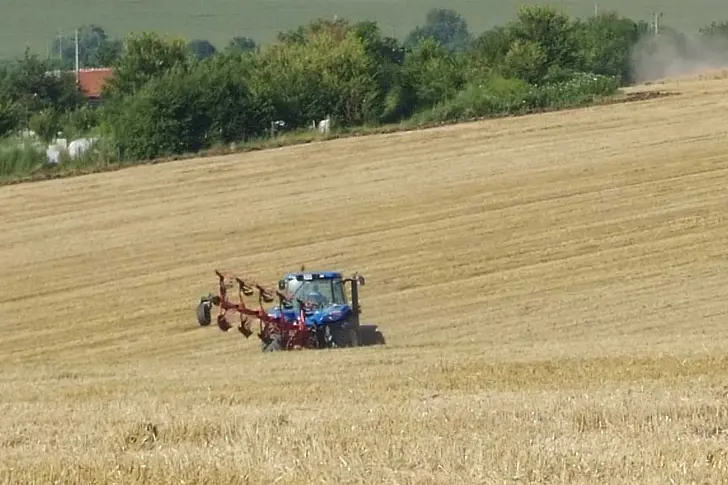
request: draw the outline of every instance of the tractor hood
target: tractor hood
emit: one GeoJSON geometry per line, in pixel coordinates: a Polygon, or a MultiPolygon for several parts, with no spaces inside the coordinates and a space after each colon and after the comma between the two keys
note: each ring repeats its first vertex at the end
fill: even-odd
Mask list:
{"type": "MultiPolygon", "coordinates": [[[[316,326],[329,324],[343,321],[347,319],[352,310],[349,305],[333,304],[322,309],[312,312],[306,314],[306,322],[307,326],[316,326]]],[[[268,315],[272,317],[279,317],[282,313],[287,320],[295,320],[298,316],[296,311],[292,309],[282,309],[279,307],[273,307],[268,311],[268,315]]]]}

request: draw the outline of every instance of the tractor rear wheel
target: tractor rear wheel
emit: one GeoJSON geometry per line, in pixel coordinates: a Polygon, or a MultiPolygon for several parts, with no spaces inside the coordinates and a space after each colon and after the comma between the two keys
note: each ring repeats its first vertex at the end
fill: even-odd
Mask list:
{"type": "Polygon", "coordinates": [[[373,325],[364,325],[360,327],[361,334],[360,345],[365,346],[384,345],[386,344],[386,340],[384,336],[377,326],[373,325]]]}
{"type": "Polygon", "coordinates": [[[209,326],[211,323],[211,307],[210,302],[203,299],[198,305],[196,311],[197,319],[200,326],[209,326]]]}
{"type": "Polygon", "coordinates": [[[381,332],[381,331],[378,330],[374,332],[374,340],[376,345],[384,345],[386,344],[386,340],[384,336],[381,332]]]}
{"type": "Polygon", "coordinates": [[[261,347],[261,352],[273,352],[282,350],[282,335],[275,333],[277,334],[271,334],[268,342],[262,342],[261,347]]]}

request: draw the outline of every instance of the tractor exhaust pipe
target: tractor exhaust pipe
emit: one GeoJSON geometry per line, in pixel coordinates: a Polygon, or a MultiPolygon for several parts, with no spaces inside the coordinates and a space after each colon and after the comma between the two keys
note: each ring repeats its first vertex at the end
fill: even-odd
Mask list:
{"type": "Polygon", "coordinates": [[[353,309],[355,328],[358,330],[360,323],[359,318],[361,311],[359,303],[359,298],[358,287],[359,283],[357,279],[353,277],[351,285],[351,289],[352,311],[353,309]]]}
{"type": "Polygon", "coordinates": [[[363,276],[355,274],[353,277],[348,279],[351,284],[351,300],[353,317],[352,322],[354,326],[353,330],[355,334],[357,344],[361,342],[360,321],[361,307],[359,301],[359,285],[365,285],[365,280],[363,276]]]}

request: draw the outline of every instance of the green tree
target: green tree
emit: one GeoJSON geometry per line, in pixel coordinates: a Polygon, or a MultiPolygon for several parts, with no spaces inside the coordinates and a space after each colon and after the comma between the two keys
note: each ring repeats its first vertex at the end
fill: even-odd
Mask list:
{"type": "Polygon", "coordinates": [[[379,62],[386,65],[385,67],[393,67],[393,65],[402,65],[405,55],[405,48],[397,39],[387,36],[383,36],[381,30],[376,22],[372,21],[362,21],[353,25],[351,29],[364,44],[368,54],[379,62]]]}
{"type": "Polygon", "coordinates": [[[413,91],[406,86],[407,81],[402,73],[402,67],[406,54],[405,47],[395,38],[383,35],[377,23],[372,21],[360,21],[353,26],[353,31],[363,44],[369,57],[373,59],[377,69],[376,77],[379,82],[379,91],[384,94],[382,114],[380,120],[384,122],[392,122],[402,119],[412,108],[414,101],[413,91]]]}
{"type": "Polygon", "coordinates": [[[329,35],[339,41],[343,40],[350,31],[352,27],[349,21],[343,18],[336,18],[332,20],[324,18],[317,18],[306,24],[302,25],[295,29],[277,33],[277,39],[280,43],[287,44],[305,44],[323,33],[329,35]]]}
{"type": "Polygon", "coordinates": [[[350,125],[379,120],[383,113],[383,101],[386,93],[383,89],[381,79],[381,67],[361,37],[350,29],[343,32],[337,29],[329,30],[317,27],[315,34],[306,30],[297,31],[282,43],[273,46],[259,56],[254,75],[255,91],[270,103],[277,118],[285,120],[290,126],[300,127],[330,115],[343,125],[350,125]]]}
{"type": "Polygon", "coordinates": [[[51,108],[59,112],[66,112],[74,109],[83,103],[83,97],[76,87],[75,79],[72,73],[60,72],[54,72],[50,69],[49,62],[40,60],[37,55],[31,55],[27,49],[22,58],[7,65],[0,89],[0,95],[9,103],[15,106],[16,112],[25,125],[27,120],[34,114],[42,110],[51,108]]]}
{"type": "Polygon", "coordinates": [[[439,102],[447,100],[456,94],[464,84],[463,58],[459,57],[431,38],[425,38],[406,56],[403,67],[403,75],[407,88],[413,90],[414,100],[413,108],[429,107],[439,102]]]}
{"type": "Polygon", "coordinates": [[[256,43],[252,38],[244,36],[237,36],[232,39],[228,45],[228,49],[236,50],[242,52],[254,52],[258,50],[258,47],[256,43]]]}
{"type": "Polygon", "coordinates": [[[502,63],[511,48],[511,44],[514,39],[511,30],[503,26],[497,26],[484,32],[473,41],[472,48],[472,57],[482,62],[483,64],[494,67],[502,63]]]}
{"type": "Polygon", "coordinates": [[[109,106],[105,113],[106,129],[118,145],[122,159],[148,159],[161,156],[200,150],[205,146],[205,128],[209,123],[202,101],[198,79],[179,66],[174,66],[163,74],[151,78],[139,88],[135,94],[109,106]]]}
{"type": "Polygon", "coordinates": [[[502,74],[508,78],[517,78],[532,84],[538,84],[543,80],[548,71],[548,59],[545,51],[539,43],[532,41],[515,40],[511,45],[510,49],[503,60],[502,74]]]}
{"type": "Polygon", "coordinates": [[[265,119],[270,116],[266,111],[266,106],[259,104],[250,88],[248,80],[252,63],[249,57],[236,53],[225,53],[206,59],[189,68],[179,65],[149,81],[134,95],[105,107],[104,130],[117,144],[124,159],[145,159],[187,152],[193,152],[220,142],[240,140],[263,133],[266,127],[265,119]]]}
{"type": "Polygon", "coordinates": [[[174,68],[185,69],[189,67],[190,59],[185,42],[180,39],[165,40],[157,34],[145,32],[140,34],[132,34],[125,40],[124,49],[114,68],[114,75],[105,86],[105,94],[111,97],[131,95],[137,92],[149,81],[164,74],[174,68]]]}
{"type": "Polygon", "coordinates": [[[200,39],[196,39],[188,42],[187,47],[188,52],[198,60],[205,59],[212,56],[217,52],[215,47],[208,40],[200,39]]]}
{"type": "Polygon", "coordinates": [[[98,67],[109,67],[114,66],[121,56],[123,51],[123,42],[118,39],[107,40],[100,45],[98,49],[95,53],[94,62],[98,67]]]}
{"type": "MultiPolygon", "coordinates": [[[[104,29],[97,25],[82,25],[78,30],[79,52],[79,62],[82,67],[106,67],[112,65],[120,54],[121,42],[117,40],[109,38],[104,29]]],[[[51,48],[54,56],[60,53],[61,57],[58,67],[62,69],[73,69],[75,65],[75,32],[74,34],[54,38],[51,48]]]]}
{"type": "Polygon", "coordinates": [[[618,16],[615,12],[604,12],[583,22],[577,22],[575,28],[575,35],[579,48],[577,66],[580,71],[611,76],[616,76],[624,83],[631,81],[631,52],[641,37],[638,24],[627,18],[618,16]]]}
{"type": "MultiPolygon", "coordinates": [[[[365,55],[356,58],[363,63],[358,65],[367,72],[366,77],[372,81],[367,90],[374,93],[368,102],[366,118],[369,122],[395,119],[401,116],[402,106],[408,103],[405,91],[401,86],[400,67],[404,61],[405,53],[404,48],[395,38],[383,36],[377,23],[372,21],[361,21],[353,24],[343,18],[331,19],[319,18],[294,30],[279,34],[279,40],[283,46],[312,46],[325,37],[350,48],[355,44],[363,46],[365,55]]],[[[331,108],[322,108],[314,112],[308,121],[301,119],[295,122],[281,110],[281,117],[297,126],[318,119],[337,110],[336,105],[341,103],[336,102],[331,104],[331,108]]],[[[306,73],[314,86],[318,81],[313,81],[317,73],[306,73]]],[[[344,116],[340,122],[347,123],[348,116],[344,116]]],[[[291,104],[277,102],[278,107],[291,104]]],[[[308,97],[316,96],[309,92],[308,97]]],[[[316,102],[321,106],[327,103],[316,102]]]]}
{"type": "Polygon", "coordinates": [[[13,131],[19,126],[20,122],[19,110],[16,104],[6,97],[0,96],[0,138],[4,137],[13,131]]]}
{"type": "Polygon", "coordinates": [[[472,37],[468,29],[467,23],[463,17],[452,9],[434,8],[429,11],[426,16],[426,21],[424,25],[415,27],[406,37],[405,44],[408,48],[414,48],[422,41],[426,39],[434,39],[441,45],[452,52],[464,51],[468,49],[472,40],[472,37]]]}
{"type": "Polygon", "coordinates": [[[533,5],[525,5],[519,9],[516,21],[509,26],[510,35],[513,40],[518,40],[522,43],[537,43],[545,55],[545,62],[548,69],[573,69],[576,65],[578,53],[578,47],[574,33],[574,27],[568,16],[549,6],[533,5]]]}
{"type": "Polygon", "coordinates": [[[719,22],[714,21],[709,24],[699,28],[698,32],[702,37],[711,38],[721,38],[725,39],[728,38],[728,22],[725,21],[719,22]]]}
{"type": "Polygon", "coordinates": [[[242,53],[234,52],[219,54],[200,63],[196,68],[199,77],[201,102],[205,107],[210,124],[206,131],[210,143],[220,142],[227,143],[261,135],[265,131],[272,116],[272,108],[251,89],[250,80],[252,76],[253,60],[242,53]]]}

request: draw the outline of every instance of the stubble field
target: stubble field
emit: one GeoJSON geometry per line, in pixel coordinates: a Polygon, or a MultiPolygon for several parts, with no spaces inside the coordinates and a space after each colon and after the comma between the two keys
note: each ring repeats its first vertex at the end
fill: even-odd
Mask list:
{"type": "Polygon", "coordinates": [[[345,484],[598,483],[718,483],[728,478],[727,254],[728,222],[726,218],[728,82],[720,79],[654,86],[682,93],[664,99],[308,145],[247,154],[169,163],[77,178],[0,188],[0,483],[156,484],[209,483],[345,484]],[[195,325],[194,308],[198,297],[215,288],[214,268],[240,272],[272,285],[282,272],[300,267],[361,271],[368,279],[361,292],[365,321],[380,325],[389,343],[383,347],[261,354],[254,339],[195,325]]]}

